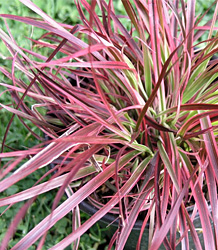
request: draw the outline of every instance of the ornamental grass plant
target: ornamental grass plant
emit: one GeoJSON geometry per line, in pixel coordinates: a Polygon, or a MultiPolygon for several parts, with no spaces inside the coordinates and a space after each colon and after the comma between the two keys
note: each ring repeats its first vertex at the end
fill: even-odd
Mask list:
{"type": "Polygon", "coordinates": [[[10,130],[11,122],[7,126],[0,156],[2,160],[0,191],[3,192],[33,173],[46,169],[35,184],[18,193],[0,198],[0,206],[9,208],[17,203],[26,201],[14,217],[1,243],[1,249],[6,249],[21,220],[24,220],[38,195],[46,196],[53,190],[58,191],[51,206],[51,212],[19,241],[12,249],[27,249],[38,241],[38,249],[42,249],[48,232],[57,223],[68,214],[72,212],[72,226],[71,233],[50,249],[64,249],[71,244],[72,249],[78,249],[80,237],[93,225],[109,212],[118,218],[118,227],[107,248],[124,249],[127,240],[137,220],[143,221],[136,249],[140,249],[141,240],[145,227],[149,228],[148,249],[158,249],[163,244],[166,249],[174,249],[178,246],[187,250],[191,241],[197,249],[218,250],[218,202],[217,198],[218,168],[217,127],[218,121],[218,60],[216,56],[218,49],[217,19],[218,3],[214,2],[214,13],[211,20],[204,22],[206,12],[199,16],[195,15],[195,0],[155,0],[121,1],[127,15],[117,15],[114,6],[114,1],[94,0],[90,1],[80,0],[75,1],[78,17],[82,23],[74,26],[56,22],[29,0],[18,0],[38,14],[39,18],[0,14],[0,18],[14,20],[45,30],[44,34],[37,40],[25,38],[33,43],[32,49],[27,49],[18,45],[6,24],[7,33],[0,28],[0,36],[11,54],[6,60],[11,61],[11,68],[0,67],[1,72],[10,80],[12,84],[0,83],[11,95],[11,104],[0,103],[1,107],[17,116],[30,133],[40,140],[39,144],[24,150],[13,150],[5,151],[7,135],[10,130]],[[99,209],[81,225],[79,205],[85,200],[99,209]],[[30,122],[44,133],[44,137],[35,133],[30,126],[30,122]],[[202,228],[195,228],[194,221],[198,215],[202,228]],[[203,243],[199,237],[199,231],[203,236],[203,243]]]}

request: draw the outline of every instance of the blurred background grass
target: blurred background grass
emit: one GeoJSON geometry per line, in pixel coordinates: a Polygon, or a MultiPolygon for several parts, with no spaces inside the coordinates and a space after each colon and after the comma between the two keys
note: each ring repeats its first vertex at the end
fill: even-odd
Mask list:
{"type": "MultiPolygon", "coordinates": [[[[19,225],[18,229],[10,243],[9,249],[30,230],[41,221],[44,217],[50,213],[50,208],[56,194],[55,192],[50,192],[39,196],[30,208],[24,220],[19,225]]],[[[40,8],[58,22],[62,22],[73,25],[80,22],[76,8],[73,0],[31,0],[40,8]]],[[[15,117],[7,137],[6,144],[10,147],[16,149],[23,149],[31,147],[38,143],[37,139],[31,135],[27,129],[22,124],[17,117],[15,117]]],[[[18,22],[7,19],[7,23],[16,42],[20,46],[30,49],[33,43],[25,37],[37,39],[43,34],[43,30],[18,22]]],[[[99,224],[95,224],[88,232],[82,236],[79,249],[85,250],[98,249],[107,249],[106,228],[101,228],[99,224]]],[[[43,249],[47,249],[61,240],[69,234],[71,230],[71,216],[70,214],[61,220],[52,228],[47,236],[45,245],[43,249]]],[[[35,13],[30,10],[17,0],[8,1],[6,0],[0,0],[0,12],[6,14],[10,14],[22,16],[29,16],[38,17],[35,13]]],[[[37,180],[42,176],[44,170],[39,170],[24,180],[19,182],[11,188],[0,194],[0,198],[11,195],[34,185],[37,180]]],[[[24,203],[18,203],[6,211],[0,218],[0,242],[2,239],[14,215],[24,203]]],[[[0,109],[0,142],[2,142],[7,125],[11,117],[10,112],[0,109]]],[[[0,66],[10,68],[11,63],[7,58],[10,54],[1,40],[0,43],[0,66]]],[[[205,12],[208,7],[213,3],[213,0],[196,0],[196,13],[200,15],[205,12]]],[[[8,104],[12,101],[8,92],[3,93],[6,89],[0,86],[0,103],[8,104]]],[[[114,1],[117,14],[125,15],[125,11],[120,0],[114,1]]],[[[211,9],[204,18],[204,22],[212,18],[214,8],[211,9]]],[[[10,80],[0,73],[0,81],[4,83],[11,84],[10,80]]],[[[6,25],[1,17],[0,22],[1,28],[7,32],[6,25]]],[[[27,122],[34,132],[41,135],[39,130],[27,122]]],[[[83,223],[89,216],[83,213],[81,215],[83,223]]],[[[5,207],[0,209],[0,213],[4,212],[5,207]]],[[[36,249],[36,245],[28,249],[36,249]]],[[[206,37],[201,38],[206,40],[206,37]]]]}

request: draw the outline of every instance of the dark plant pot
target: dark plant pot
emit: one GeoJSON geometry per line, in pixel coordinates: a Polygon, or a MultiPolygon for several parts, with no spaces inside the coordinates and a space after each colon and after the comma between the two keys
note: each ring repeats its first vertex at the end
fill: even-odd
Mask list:
{"type": "MultiPolygon", "coordinates": [[[[124,248],[126,250],[132,250],[136,249],[136,247],[138,240],[143,221],[141,220],[137,220],[124,248]]],[[[110,213],[108,213],[101,219],[100,224],[102,227],[107,227],[108,231],[108,235],[112,237],[118,227],[118,223],[117,216],[114,215],[110,213]]],[[[85,199],[80,205],[80,210],[91,216],[95,214],[98,210],[98,209],[87,201],[85,199]]],[[[149,229],[149,225],[147,225],[144,231],[141,243],[141,248],[139,249],[144,250],[148,249],[149,229]]],[[[198,234],[202,247],[203,250],[204,248],[204,243],[202,231],[200,229],[202,228],[199,215],[196,215],[194,222],[195,228],[199,228],[198,234]]],[[[189,249],[196,249],[195,245],[191,237],[189,231],[189,249]]],[[[177,245],[176,250],[180,250],[181,248],[181,243],[177,245]]],[[[159,250],[164,250],[166,249],[163,244],[162,244],[159,250]]],[[[177,233],[177,240],[181,236],[177,233]]]]}

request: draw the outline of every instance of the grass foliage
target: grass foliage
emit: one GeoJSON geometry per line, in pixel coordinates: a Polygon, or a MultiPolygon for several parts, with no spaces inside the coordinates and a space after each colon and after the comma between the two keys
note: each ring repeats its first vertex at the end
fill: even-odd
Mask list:
{"type": "Polygon", "coordinates": [[[114,1],[91,1],[80,0],[65,6],[61,5],[61,1],[49,1],[46,5],[41,1],[37,1],[37,5],[28,0],[21,0],[8,6],[2,4],[3,9],[8,8],[16,9],[16,15],[1,14],[2,21],[6,20],[4,28],[0,29],[0,36],[6,47],[1,51],[4,62],[0,69],[3,75],[1,87],[6,92],[1,94],[1,115],[9,111],[12,115],[2,138],[2,170],[0,174],[0,206],[2,210],[9,206],[3,214],[3,234],[1,248],[22,249],[38,248],[63,249],[70,247],[74,249],[87,247],[80,238],[97,247],[106,247],[105,233],[98,225],[92,226],[109,212],[117,216],[120,225],[106,249],[123,249],[136,221],[139,217],[143,222],[136,250],[140,249],[140,242],[145,226],[149,226],[149,242],[148,249],[158,249],[162,244],[169,249],[175,249],[177,245],[181,245],[182,249],[189,249],[190,244],[194,244],[197,249],[217,249],[218,227],[217,215],[218,211],[217,193],[218,175],[217,123],[218,77],[217,67],[218,38],[216,24],[218,5],[216,1],[208,12],[210,19],[205,18],[207,12],[201,13],[205,6],[196,7],[196,1],[167,1],[147,0],[133,1],[123,0],[122,4],[114,6],[114,1]],[[89,218],[80,215],[78,205],[85,199],[98,208],[98,212],[89,218]],[[18,28],[23,37],[19,35],[14,36],[11,28],[17,21],[25,24],[18,28]],[[200,238],[194,223],[196,216],[201,220],[202,236],[200,238]],[[8,218],[14,215],[10,225],[8,218]],[[123,8],[122,13],[118,13],[118,8],[123,8]],[[40,18],[34,18],[36,12],[40,18]]]}

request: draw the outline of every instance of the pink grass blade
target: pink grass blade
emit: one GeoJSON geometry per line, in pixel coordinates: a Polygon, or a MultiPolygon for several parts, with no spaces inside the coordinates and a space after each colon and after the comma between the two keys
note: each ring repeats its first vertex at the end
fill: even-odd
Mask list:
{"type": "MultiPolygon", "coordinates": [[[[71,34],[70,32],[64,29],[64,31],[62,28],[60,29],[55,28],[46,23],[42,22],[44,21],[39,21],[35,20],[32,18],[22,17],[6,14],[0,14],[0,17],[8,18],[13,20],[22,22],[35,26],[39,28],[44,29],[60,36],[70,41],[74,44],[78,46],[78,50],[80,48],[87,48],[88,46],[87,44],[71,34]]],[[[5,39],[8,37],[0,28],[0,36],[3,37],[6,42],[7,42],[11,39],[5,39]]],[[[23,53],[22,52],[20,49],[16,48],[16,52],[17,50],[19,53],[23,53]]],[[[14,49],[14,46],[12,42],[9,42],[9,43],[14,49]]],[[[25,54],[22,55],[25,56],[25,54]]]]}
{"type": "Polygon", "coordinates": [[[199,211],[200,218],[203,232],[204,232],[203,236],[204,240],[205,250],[215,249],[215,244],[213,232],[211,226],[211,221],[210,223],[208,208],[204,198],[203,193],[201,190],[199,183],[192,187],[192,189],[193,195],[195,199],[196,205],[199,211]],[[197,189],[196,187],[197,186],[197,189]]]}
{"type": "Polygon", "coordinates": [[[197,233],[194,225],[193,222],[192,222],[189,214],[186,210],[186,209],[183,208],[186,219],[191,235],[192,238],[195,245],[196,249],[202,250],[202,247],[197,233]]]}
{"type": "Polygon", "coordinates": [[[17,212],[13,219],[13,220],[10,225],[1,243],[0,250],[2,250],[6,249],[9,241],[12,236],[15,232],[15,230],[17,226],[22,219],[25,215],[26,214],[28,209],[33,202],[34,200],[33,198],[26,203],[24,205],[20,210],[21,211],[17,212]]]}
{"type": "Polygon", "coordinates": [[[105,44],[98,43],[100,44],[96,44],[89,46],[90,47],[78,51],[74,53],[73,54],[66,57],[64,57],[60,59],[50,61],[50,62],[42,63],[38,64],[41,66],[46,67],[53,65],[56,65],[69,61],[69,60],[84,56],[90,53],[102,50],[103,50],[108,46],[103,45],[105,44]]]}
{"type": "Polygon", "coordinates": [[[152,202],[150,207],[149,208],[147,212],[147,214],[143,222],[140,232],[136,248],[136,250],[140,250],[140,246],[142,239],[144,231],[146,227],[151,214],[151,212],[154,208],[154,202],[152,202]]]}
{"type": "Polygon", "coordinates": [[[185,133],[187,133],[187,130],[188,132],[190,126],[194,124],[192,123],[199,122],[200,124],[199,120],[200,122],[200,118],[202,118],[208,115],[218,114],[217,113],[217,111],[212,111],[208,112],[204,112],[200,114],[198,114],[192,117],[185,122],[181,127],[177,133],[179,135],[183,137],[184,137],[185,133]]]}
{"type": "Polygon", "coordinates": [[[18,0],[21,2],[33,11],[39,15],[47,22],[55,28],[61,30],[66,31],[63,27],[56,22],[50,17],[45,13],[38,7],[32,2],[29,0],[18,0]]]}
{"type": "MultiPolygon", "coordinates": [[[[206,149],[213,172],[215,176],[217,182],[218,184],[218,152],[217,143],[213,132],[209,130],[209,131],[204,134],[203,136],[206,149]]],[[[209,116],[205,117],[200,120],[201,126],[202,129],[206,129],[212,126],[209,116]]]]}
{"type": "MultiPolygon", "coordinates": [[[[59,176],[48,181],[18,193],[8,197],[0,199],[0,207],[3,206],[12,204],[29,199],[41,194],[49,191],[61,186],[64,182],[68,175],[69,174],[66,174],[59,176]]],[[[96,172],[94,166],[88,166],[90,167],[85,167],[80,169],[71,180],[72,182],[81,178],[88,175],[92,174],[96,172]]]]}
{"type": "Polygon", "coordinates": [[[0,102],[0,106],[1,106],[12,113],[13,113],[19,116],[29,120],[36,124],[38,124],[40,126],[47,126],[51,128],[54,128],[55,130],[56,127],[52,125],[45,122],[41,121],[34,117],[30,115],[29,115],[26,113],[10,107],[2,104],[0,102]]]}
{"type": "Polygon", "coordinates": [[[194,18],[195,12],[195,4],[196,0],[192,0],[187,2],[187,9],[186,16],[187,14],[186,34],[187,38],[186,43],[186,47],[189,54],[192,58],[193,43],[194,31],[193,26],[194,28],[195,16],[194,18]]]}
{"type": "Polygon", "coordinates": [[[128,69],[130,70],[129,66],[124,62],[105,61],[101,61],[87,62],[78,62],[66,63],[62,63],[56,64],[56,63],[52,61],[48,63],[41,63],[36,66],[36,68],[44,67],[52,65],[54,65],[54,64],[58,66],[65,67],[81,67],[89,68],[94,67],[92,68],[115,69],[113,68],[122,69],[128,69]]]}
{"type": "MultiPolygon", "coordinates": [[[[193,103],[191,104],[183,104],[180,106],[180,110],[183,111],[202,110],[206,111],[204,110],[218,110],[218,104],[199,103],[193,103]]],[[[177,107],[173,107],[168,109],[167,110],[160,113],[159,115],[167,114],[168,113],[172,113],[177,111],[177,107]]]]}
{"type": "Polygon", "coordinates": [[[56,139],[55,142],[69,142],[77,144],[93,144],[91,145],[100,144],[113,144],[119,143],[124,144],[128,144],[128,142],[124,142],[126,141],[120,139],[116,139],[111,136],[112,137],[98,136],[88,136],[90,137],[84,136],[78,136],[74,135],[76,136],[71,136],[63,137],[56,139]]]}
{"type": "MultiPolygon", "coordinates": [[[[152,243],[149,249],[158,249],[160,246],[164,238],[166,237],[167,233],[171,227],[173,222],[177,215],[180,207],[182,204],[182,202],[183,198],[187,191],[189,187],[189,185],[194,175],[196,170],[191,174],[191,175],[179,193],[176,201],[174,205],[166,217],[161,227],[156,231],[152,241],[152,243]]],[[[212,249],[214,249],[213,247],[212,249]]]]}
{"type": "MultiPolygon", "coordinates": [[[[28,93],[28,97],[29,96],[36,99],[41,99],[45,101],[46,102],[52,103],[55,104],[55,102],[53,98],[46,96],[38,94],[30,90],[28,93]]],[[[9,85],[5,83],[0,83],[0,85],[5,87],[9,89],[17,91],[21,93],[25,93],[25,89],[23,88],[18,87],[11,85],[9,85]]]]}
{"type": "Polygon", "coordinates": [[[214,229],[214,233],[216,241],[215,240],[216,247],[217,249],[218,245],[218,240],[217,242],[218,236],[218,202],[217,187],[216,180],[213,173],[213,168],[212,170],[211,165],[209,165],[206,170],[205,172],[206,174],[206,178],[208,185],[209,196],[212,212],[212,218],[214,229]]]}
{"type": "Polygon", "coordinates": [[[216,2],[216,5],[212,20],[212,23],[211,24],[209,33],[208,38],[209,40],[212,36],[212,34],[214,30],[216,21],[217,21],[218,6],[218,2],[215,1],[214,0],[214,4],[216,2]]]}
{"type": "Polygon", "coordinates": [[[26,176],[33,172],[37,169],[41,167],[45,166],[52,162],[53,160],[58,158],[62,153],[76,145],[70,142],[62,143],[58,143],[52,142],[46,147],[34,156],[28,161],[24,164],[11,176],[5,179],[0,182],[0,192],[4,191],[5,190],[10,186],[26,176]]]}
{"type": "Polygon", "coordinates": [[[140,193],[128,217],[128,219],[125,223],[124,227],[123,227],[120,235],[118,244],[117,249],[118,250],[124,249],[124,247],[129,235],[131,232],[135,222],[141,209],[141,208],[146,201],[146,197],[150,194],[151,189],[153,185],[154,184],[148,180],[153,176],[156,163],[157,161],[158,163],[158,154],[156,153],[154,157],[152,159],[149,166],[147,167],[146,172],[145,179],[144,183],[146,183],[140,192],[140,193]]]}
{"type": "Polygon", "coordinates": [[[210,216],[208,207],[207,202],[205,199],[202,189],[199,182],[199,179],[197,179],[196,175],[193,175],[194,172],[196,172],[197,168],[192,166],[189,159],[185,153],[180,152],[181,157],[183,162],[184,162],[184,167],[187,167],[187,176],[193,176],[191,184],[191,188],[193,196],[194,197],[196,206],[199,212],[200,220],[202,227],[203,232],[204,230],[203,238],[204,236],[204,241],[205,249],[215,249],[215,243],[210,221],[209,216],[210,216]]]}
{"type": "Polygon", "coordinates": [[[138,23],[137,16],[137,15],[134,10],[132,5],[129,0],[122,0],[122,2],[126,11],[128,15],[128,16],[132,22],[134,26],[138,33],[139,35],[140,31],[139,33],[139,27],[140,27],[138,23]]]}
{"type": "Polygon", "coordinates": [[[164,164],[167,169],[173,183],[174,183],[177,193],[179,193],[180,189],[178,182],[177,176],[176,176],[174,171],[172,167],[172,165],[166,152],[166,151],[163,146],[161,142],[159,140],[158,143],[157,143],[160,154],[160,156],[164,164]]]}
{"type": "Polygon", "coordinates": [[[161,47],[159,29],[159,25],[161,25],[159,22],[159,20],[157,7],[158,5],[160,9],[162,4],[163,3],[156,1],[158,0],[149,0],[148,2],[149,12],[149,16],[150,32],[151,46],[152,52],[151,50],[154,71],[155,81],[156,84],[158,81],[158,77],[160,73],[162,65],[161,64],[160,45],[161,47]]]}
{"type": "Polygon", "coordinates": [[[208,128],[200,131],[191,133],[191,132],[186,134],[183,138],[183,140],[188,140],[195,137],[195,138],[199,136],[199,135],[203,135],[204,134],[208,131],[211,130],[209,131],[213,131],[217,128],[218,128],[217,126],[213,126],[213,127],[208,128]]]}

